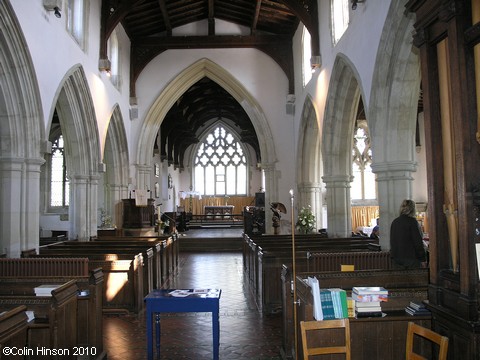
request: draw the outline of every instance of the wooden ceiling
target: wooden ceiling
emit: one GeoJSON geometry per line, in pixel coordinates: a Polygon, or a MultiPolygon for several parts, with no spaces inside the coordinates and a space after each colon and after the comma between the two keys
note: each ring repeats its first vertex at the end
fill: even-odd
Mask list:
{"type": "MultiPolygon", "coordinates": [[[[289,83],[289,94],[294,91],[292,39],[301,21],[307,28],[312,36],[312,55],[318,55],[318,18],[315,0],[102,0],[102,17],[100,59],[107,59],[107,39],[118,24],[123,26],[131,42],[130,97],[136,97],[136,81],[140,73],[151,60],[163,52],[171,49],[228,48],[255,48],[265,53],[278,63],[287,76],[289,83]],[[248,31],[242,35],[230,35],[218,34],[215,28],[217,19],[239,25],[248,31]],[[204,21],[206,34],[198,36],[175,36],[177,28],[190,24],[204,21]]],[[[182,169],[184,152],[192,144],[199,141],[199,136],[207,123],[221,119],[236,130],[242,141],[251,144],[260,162],[260,154],[258,140],[250,120],[243,109],[230,94],[210,79],[202,79],[184,94],[171,109],[162,123],[160,153],[171,164],[182,169]]]]}

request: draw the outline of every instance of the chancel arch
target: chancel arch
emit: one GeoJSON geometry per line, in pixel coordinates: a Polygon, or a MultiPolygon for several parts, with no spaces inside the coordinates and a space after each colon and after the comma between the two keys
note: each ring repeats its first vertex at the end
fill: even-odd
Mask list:
{"type": "Polygon", "coordinates": [[[66,74],[59,89],[55,107],[64,139],[67,171],[70,182],[70,203],[68,209],[69,231],[69,237],[81,240],[87,240],[97,232],[97,211],[99,168],[101,163],[98,128],[93,103],[83,69],[79,66],[75,66],[66,74]]]}
{"type": "Polygon", "coordinates": [[[317,222],[316,227],[318,229],[324,227],[322,223],[322,191],[321,176],[322,172],[321,145],[321,133],[318,124],[318,120],[314,104],[310,96],[306,96],[302,112],[299,134],[298,147],[297,176],[298,198],[297,204],[298,208],[307,206],[311,206],[312,210],[316,217],[317,222]]]}
{"type": "Polygon", "coordinates": [[[0,205],[0,253],[5,253],[10,257],[18,257],[22,250],[38,247],[39,236],[40,178],[40,169],[44,161],[41,146],[46,144],[43,122],[42,108],[37,80],[26,42],[17,19],[8,1],[1,1],[0,6],[0,205]]]}
{"type": "MultiPolygon", "coordinates": [[[[136,160],[136,187],[149,187],[152,153],[160,126],[168,111],[179,98],[183,94],[193,85],[203,78],[207,77],[218,84],[235,98],[239,105],[245,110],[253,125],[259,141],[261,157],[262,161],[260,165],[265,172],[266,204],[278,198],[277,182],[275,166],[277,158],[272,134],[265,115],[258,103],[241,83],[222,67],[208,59],[201,59],[183,71],[172,81],[163,90],[149,110],[141,129],[138,144],[136,160]]],[[[271,220],[267,216],[267,221],[271,220]]],[[[267,228],[272,227],[267,224],[267,228]]]]}

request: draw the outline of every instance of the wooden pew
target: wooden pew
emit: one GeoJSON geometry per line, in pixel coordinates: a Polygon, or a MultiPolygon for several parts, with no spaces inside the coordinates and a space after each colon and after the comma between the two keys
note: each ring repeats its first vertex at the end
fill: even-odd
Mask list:
{"type": "MultiPolygon", "coordinates": [[[[281,236],[278,242],[274,236],[257,237],[257,244],[248,235],[244,235],[244,268],[248,284],[254,296],[257,306],[262,313],[274,313],[282,310],[281,274],[282,264],[292,264],[292,253],[291,236],[281,236]]],[[[385,264],[389,263],[389,253],[375,251],[368,251],[372,239],[362,238],[347,238],[331,239],[316,235],[312,236],[303,236],[296,244],[296,266],[298,271],[306,271],[310,270],[321,271],[314,266],[327,263],[315,261],[326,254],[333,259],[328,264],[332,265],[337,263],[336,267],[330,270],[337,270],[344,261],[352,261],[361,269],[383,268],[385,264]]]]}
{"type": "Polygon", "coordinates": [[[161,282],[163,285],[169,276],[174,274],[179,265],[179,243],[177,234],[171,234],[169,235],[147,236],[109,236],[105,235],[101,236],[93,237],[92,241],[104,242],[105,241],[116,242],[119,244],[126,242],[136,241],[145,242],[161,242],[161,282]]]}
{"type": "Polygon", "coordinates": [[[119,257],[123,259],[127,259],[141,253],[143,261],[142,267],[143,271],[143,288],[145,296],[154,289],[154,280],[160,269],[159,256],[160,246],[154,246],[160,244],[146,244],[138,242],[117,244],[113,243],[94,242],[90,241],[85,242],[73,241],[68,241],[38,248],[40,256],[51,256],[62,255],[70,253],[74,255],[77,254],[88,253],[90,258],[94,256],[110,255],[119,257]]]}
{"type": "Polygon", "coordinates": [[[109,237],[103,236],[101,237],[94,237],[90,243],[95,243],[99,245],[108,247],[115,246],[120,246],[126,244],[143,244],[150,246],[154,249],[154,276],[153,280],[155,288],[161,288],[169,276],[174,274],[178,266],[178,242],[176,236],[168,237],[127,237],[113,236],[109,237]]]}
{"type": "MultiPolygon", "coordinates": [[[[400,355],[394,352],[396,351],[402,354],[396,347],[404,349],[407,321],[418,321],[424,326],[430,327],[430,317],[414,317],[406,315],[404,309],[411,301],[421,301],[428,298],[428,269],[402,270],[393,270],[364,270],[349,272],[297,272],[296,285],[298,302],[297,307],[297,330],[301,321],[313,320],[313,300],[310,288],[304,280],[310,276],[316,276],[322,288],[343,288],[350,297],[352,286],[382,286],[389,290],[389,301],[382,304],[382,309],[388,316],[383,319],[351,319],[352,359],[371,359],[380,357],[372,355],[372,351],[379,351],[385,355],[381,358],[398,359],[404,359],[406,354],[400,355]],[[379,337],[384,343],[375,340],[375,336],[379,337]]],[[[294,336],[292,278],[291,267],[285,265],[282,269],[282,282],[283,332],[282,351],[285,358],[291,358],[294,347],[294,336]]],[[[298,358],[302,358],[301,347],[300,343],[298,358]]]]}
{"type": "Polygon", "coordinates": [[[2,355],[0,357],[8,358],[3,351],[4,348],[13,348],[22,349],[27,347],[27,332],[28,328],[26,311],[27,307],[23,304],[12,309],[4,311],[4,309],[0,307],[0,351],[2,355]]]}
{"type": "Polygon", "coordinates": [[[58,251],[36,255],[36,257],[65,258],[70,258],[75,256],[88,258],[89,269],[101,268],[104,276],[103,298],[102,302],[104,311],[112,311],[114,312],[123,311],[139,313],[144,308],[143,299],[145,295],[143,277],[143,257],[141,253],[135,254],[114,254],[96,253],[93,251],[66,250],[64,251],[58,251]]]}
{"type": "Polygon", "coordinates": [[[77,294],[78,288],[75,280],[71,280],[52,291],[51,296],[40,297],[35,295],[33,288],[39,284],[34,282],[29,285],[24,283],[11,283],[7,284],[0,282],[0,308],[9,309],[13,309],[19,306],[25,305],[29,311],[33,311],[35,315],[35,320],[28,323],[27,338],[27,347],[30,349],[35,349],[34,359],[50,359],[55,358],[50,354],[40,353],[36,352],[36,349],[70,349],[69,354],[65,353],[62,359],[77,359],[73,354],[73,350],[77,343],[77,294]]]}
{"type": "Polygon", "coordinates": [[[97,350],[95,359],[103,359],[106,355],[103,346],[103,323],[102,319],[103,285],[104,280],[102,269],[98,268],[88,271],[88,259],[84,258],[30,258],[0,259],[0,283],[8,288],[9,284],[26,283],[46,284],[55,283],[65,283],[71,280],[75,280],[77,285],[79,294],[77,298],[77,345],[93,347],[97,350]]]}

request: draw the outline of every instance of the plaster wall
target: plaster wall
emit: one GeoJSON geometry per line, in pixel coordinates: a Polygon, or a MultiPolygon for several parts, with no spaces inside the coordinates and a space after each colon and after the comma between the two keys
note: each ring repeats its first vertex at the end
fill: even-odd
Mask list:
{"type": "MultiPolygon", "coordinates": [[[[84,51],[66,29],[66,14],[64,10],[60,19],[54,16],[53,12],[45,10],[41,1],[10,0],[14,9],[24,35],[28,44],[39,86],[46,134],[48,133],[57,97],[64,80],[73,66],[81,65],[85,73],[94,105],[102,153],[109,120],[115,104],[119,104],[124,119],[129,119],[129,52],[130,48],[129,41],[123,29],[119,28],[120,55],[122,86],[120,91],[112,85],[108,78],[98,70],[100,22],[100,15],[101,1],[86,1],[87,7],[86,37],[84,51]]],[[[128,132],[128,120],[125,124],[128,132]]]]}

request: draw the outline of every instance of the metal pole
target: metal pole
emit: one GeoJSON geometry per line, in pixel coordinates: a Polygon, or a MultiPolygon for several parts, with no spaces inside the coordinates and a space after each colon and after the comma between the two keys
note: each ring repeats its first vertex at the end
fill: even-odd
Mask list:
{"type": "Polygon", "coordinates": [[[295,359],[298,360],[298,342],[297,319],[297,305],[296,282],[296,262],[295,239],[295,233],[294,210],[294,194],[293,189],[290,190],[291,204],[291,222],[292,244],[292,268],[293,290],[293,303],[294,309],[293,307],[294,329],[294,345],[295,359]]]}

